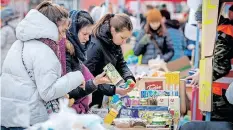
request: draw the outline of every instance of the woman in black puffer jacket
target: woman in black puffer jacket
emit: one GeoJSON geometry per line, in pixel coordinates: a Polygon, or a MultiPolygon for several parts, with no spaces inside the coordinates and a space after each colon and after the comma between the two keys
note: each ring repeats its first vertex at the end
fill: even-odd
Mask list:
{"type": "MultiPolygon", "coordinates": [[[[134,82],[135,82],[135,79],[129,68],[127,66],[125,61],[124,60],[122,52],[121,47],[120,45],[124,44],[129,37],[131,37],[133,27],[129,17],[127,15],[123,14],[106,14],[96,25],[93,30],[93,35],[92,35],[90,44],[87,51],[87,60],[84,62],[94,76],[98,75],[98,74],[102,73],[104,67],[109,63],[111,63],[117,70],[123,78],[125,81],[130,80],[134,82]]],[[[103,95],[111,96],[117,93],[117,94],[124,95],[131,91],[132,89],[133,88],[127,89],[116,88],[114,85],[108,85],[94,92],[93,95],[91,106],[98,104],[100,108],[102,105],[103,95]]]]}

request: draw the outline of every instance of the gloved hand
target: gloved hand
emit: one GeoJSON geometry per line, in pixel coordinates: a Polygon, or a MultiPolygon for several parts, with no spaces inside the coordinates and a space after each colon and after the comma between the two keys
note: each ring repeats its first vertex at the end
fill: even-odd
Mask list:
{"type": "Polygon", "coordinates": [[[150,39],[151,35],[149,34],[145,34],[141,39],[139,42],[140,44],[144,44],[145,45],[149,43],[150,41],[150,39]]]}

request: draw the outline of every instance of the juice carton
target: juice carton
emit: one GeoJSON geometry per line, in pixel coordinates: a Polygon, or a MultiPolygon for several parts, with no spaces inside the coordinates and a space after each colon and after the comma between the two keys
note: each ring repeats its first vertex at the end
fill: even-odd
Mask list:
{"type": "Polygon", "coordinates": [[[118,111],[114,109],[111,109],[109,113],[105,116],[104,121],[105,124],[107,124],[111,125],[113,121],[117,116],[118,115],[118,111]]]}

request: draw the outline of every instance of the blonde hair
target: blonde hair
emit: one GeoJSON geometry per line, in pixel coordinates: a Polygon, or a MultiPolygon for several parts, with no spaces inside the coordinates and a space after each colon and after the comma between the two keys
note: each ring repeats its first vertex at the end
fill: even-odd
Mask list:
{"type": "Polygon", "coordinates": [[[64,45],[66,45],[66,49],[70,54],[70,55],[74,56],[75,54],[75,50],[73,44],[68,40],[66,40],[66,44],[64,45]]]}

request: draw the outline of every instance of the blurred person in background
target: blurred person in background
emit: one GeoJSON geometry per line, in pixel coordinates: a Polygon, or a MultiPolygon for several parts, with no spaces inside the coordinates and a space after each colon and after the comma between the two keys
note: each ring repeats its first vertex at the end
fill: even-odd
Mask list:
{"type": "Polygon", "coordinates": [[[167,20],[171,20],[170,12],[166,10],[160,10],[161,15],[167,20]]]}
{"type": "Polygon", "coordinates": [[[93,19],[95,23],[101,18],[102,8],[100,6],[96,6],[91,10],[90,14],[93,19]]]}
{"type": "Polygon", "coordinates": [[[137,40],[133,50],[134,50],[134,54],[137,56],[142,55],[142,64],[148,64],[148,61],[152,59],[156,59],[159,55],[160,57],[160,58],[166,62],[170,61],[172,58],[174,54],[174,50],[172,42],[169,35],[166,33],[164,28],[162,25],[162,16],[159,10],[155,9],[151,9],[147,14],[147,22],[144,29],[146,30],[144,31],[142,31],[138,39],[137,40]]]}
{"type": "Polygon", "coordinates": [[[95,6],[92,10],[90,14],[94,21],[95,22],[96,22],[102,18],[105,14],[109,13],[113,13],[113,7],[112,3],[110,3],[108,4],[108,8],[107,8],[105,3],[102,3],[101,6],[95,6]]]}
{"type": "Polygon", "coordinates": [[[1,118],[1,130],[15,130],[13,129],[21,130],[35,124],[47,121],[48,119],[48,113],[44,103],[60,98],[79,86],[84,83],[84,77],[80,71],[66,73],[64,64],[65,59],[63,53],[62,47],[65,35],[70,23],[68,16],[68,12],[61,7],[50,2],[43,2],[38,5],[36,9],[32,9],[18,25],[16,29],[16,35],[18,40],[14,42],[7,55],[3,65],[3,69],[1,79],[1,115],[5,118],[1,118]]]}
{"type": "Polygon", "coordinates": [[[171,60],[172,61],[176,60],[184,56],[184,51],[187,45],[186,44],[186,40],[183,33],[180,29],[180,24],[178,20],[167,20],[165,24],[166,24],[167,30],[168,35],[170,35],[173,45],[174,49],[174,55],[171,60]]]}
{"type": "Polygon", "coordinates": [[[151,10],[155,8],[154,6],[150,5],[146,5],[146,10],[144,14],[143,13],[141,14],[140,15],[141,28],[144,28],[147,22],[146,16],[147,18],[147,13],[151,10]]]}
{"type": "Polygon", "coordinates": [[[165,7],[161,10],[160,10],[162,17],[163,15],[163,20],[162,20],[164,24],[165,28],[166,26],[166,31],[171,38],[173,44],[174,50],[174,55],[171,60],[172,61],[176,60],[184,56],[184,53],[185,49],[187,46],[185,37],[181,29],[180,28],[180,22],[177,20],[171,20],[170,12],[165,8],[166,6],[164,3],[163,7],[165,7]]]}
{"type": "Polygon", "coordinates": [[[95,7],[96,6],[93,5],[89,6],[88,11],[88,13],[92,13],[91,12],[95,7]]]}
{"type": "MultiPolygon", "coordinates": [[[[107,64],[111,63],[116,69],[125,81],[130,80],[133,82],[137,82],[136,81],[132,73],[128,67],[125,60],[124,60],[122,52],[121,45],[126,43],[126,40],[131,37],[132,33],[133,27],[132,23],[129,17],[125,14],[107,14],[94,26],[93,33],[93,34],[91,38],[90,46],[88,47],[87,54],[87,61],[84,62],[86,66],[87,66],[94,76],[95,76],[102,73],[103,69],[107,64]]],[[[116,88],[116,86],[112,85],[107,85],[102,87],[93,93],[92,104],[91,102],[90,106],[96,105],[100,108],[102,105],[103,97],[104,95],[108,96],[112,96],[116,94],[125,95],[129,92],[133,90],[133,88],[124,89],[122,88],[116,88]]]]}
{"type": "Polygon", "coordinates": [[[130,11],[126,9],[124,9],[124,13],[128,15],[129,16],[133,26],[133,36],[136,37],[137,37],[136,30],[137,32],[137,18],[135,16],[134,17],[132,13],[130,13],[130,11]]]}
{"type": "Polygon", "coordinates": [[[11,23],[13,22],[13,19],[15,15],[13,9],[9,7],[5,7],[2,11],[1,9],[1,20],[0,18],[1,23],[1,27],[0,31],[1,35],[1,65],[1,67],[3,63],[8,51],[13,43],[16,41],[15,27],[16,27],[15,23],[11,23]]]}

